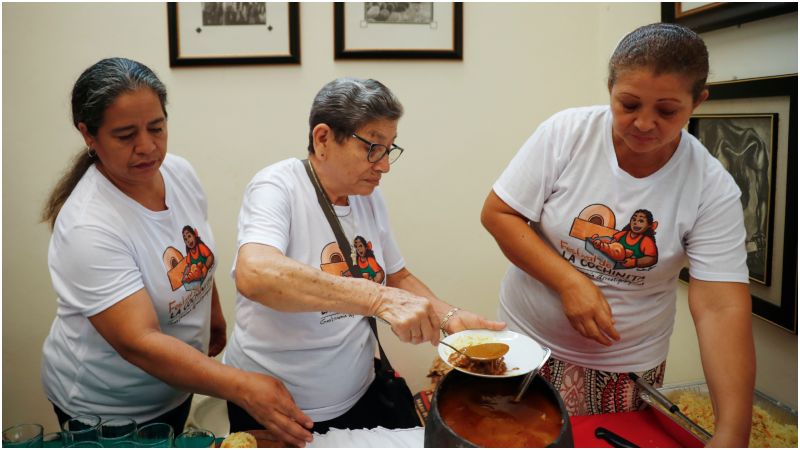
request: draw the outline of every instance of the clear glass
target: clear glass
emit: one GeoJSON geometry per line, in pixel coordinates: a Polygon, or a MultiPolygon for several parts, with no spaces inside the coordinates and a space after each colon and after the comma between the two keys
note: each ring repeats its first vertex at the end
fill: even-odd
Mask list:
{"type": "Polygon", "coordinates": [[[216,437],[212,431],[201,429],[190,429],[185,431],[176,437],[174,443],[174,447],[185,448],[208,448],[213,447],[216,437]]]}
{"type": "Polygon", "coordinates": [[[52,432],[44,435],[42,445],[45,448],[63,448],[67,445],[65,433],[63,432],[52,432]]]}
{"type": "Polygon", "coordinates": [[[172,447],[174,438],[174,432],[171,426],[165,423],[153,423],[139,428],[136,433],[136,442],[142,447],[172,447]]]}
{"type": "Polygon", "coordinates": [[[372,163],[375,163],[379,161],[385,156],[387,156],[391,165],[395,161],[400,157],[404,150],[404,149],[393,144],[390,148],[382,144],[373,143],[362,137],[354,133],[351,135],[369,146],[367,157],[367,160],[372,163]]]}
{"type": "Polygon", "coordinates": [[[19,424],[3,430],[2,437],[2,447],[42,447],[43,433],[43,427],[39,424],[19,424]]]}
{"type": "Polygon", "coordinates": [[[99,433],[99,441],[105,446],[109,446],[112,442],[123,441],[130,441],[134,440],[137,429],[137,424],[135,420],[131,418],[113,418],[104,421],[101,423],[99,433]]]}
{"type": "Polygon", "coordinates": [[[82,415],[71,418],[63,423],[62,428],[66,435],[65,442],[68,444],[84,441],[92,441],[97,442],[99,438],[99,429],[102,421],[100,417],[96,415],[82,415]]]}
{"type": "Polygon", "coordinates": [[[130,440],[123,440],[121,441],[117,441],[113,443],[106,447],[115,448],[133,448],[141,446],[138,442],[130,440]]]}

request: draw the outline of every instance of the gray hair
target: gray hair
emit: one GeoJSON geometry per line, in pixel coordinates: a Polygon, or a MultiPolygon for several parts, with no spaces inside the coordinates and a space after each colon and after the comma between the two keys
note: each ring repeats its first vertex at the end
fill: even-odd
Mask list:
{"type": "MultiPolygon", "coordinates": [[[[73,124],[78,129],[81,122],[86,125],[88,133],[95,137],[102,123],[106,109],[115,101],[120,94],[146,88],[151,89],[159,98],[165,117],[167,116],[166,107],[167,90],[165,86],[147,66],[136,61],[118,57],[101,60],[84,71],[77,80],[73,88],[71,101],[73,124]]],[[[97,157],[83,148],[73,159],[70,165],[49,195],[42,212],[42,221],[46,222],[53,228],[58,214],[69,196],[86,171],[95,163],[97,157]]]]}
{"type": "Polygon", "coordinates": [[[141,88],[149,88],[158,96],[165,116],[167,115],[166,108],[167,91],[165,86],[147,66],[136,61],[124,58],[108,58],[97,62],[82,73],[75,84],[72,93],[72,106],[73,124],[77,128],[79,123],[84,123],[91,135],[95,135],[101,125],[105,111],[110,104],[122,93],[135,91],[141,88]]]}
{"type": "Polygon", "coordinates": [[[308,149],[309,153],[314,153],[313,140],[313,128],[319,124],[325,123],[332,129],[337,142],[341,142],[366,124],[380,119],[397,120],[403,116],[403,107],[394,94],[384,85],[378,81],[371,79],[347,78],[338,78],[324,85],[314,98],[309,118],[309,142],[308,149]]]}
{"type": "Polygon", "coordinates": [[[657,75],[668,73],[686,76],[692,80],[692,95],[696,101],[705,88],[709,70],[708,51],[702,39],[693,31],[680,25],[668,23],[654,23],[637,28],[622,39],[616,48],[609,62],[608,89],[614,85],[620,73],[636,69],[650,69],[657,75]]]}

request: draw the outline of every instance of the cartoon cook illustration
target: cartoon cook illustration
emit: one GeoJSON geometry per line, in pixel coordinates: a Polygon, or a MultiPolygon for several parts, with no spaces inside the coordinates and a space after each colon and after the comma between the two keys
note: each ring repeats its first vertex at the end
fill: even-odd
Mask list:
{"type": "Polygon", "coordinates": [[[183,273],[183,283],[191,285],[195,282],[202,282],[214,262],[214,256],[210,249],[205,245],[194,228],[188,225],[183,227],[182,232],[183,238],[186,245],[186,266],[183,273]]]}
{"type": "Polygon", "coordinates": [[[631,217],[629,224],[609,238],[602,238],[596,234],[592,238],[592,245],[625,268],[645,268],[655,265],[658,260],[658,251],[655,241],[655,230],[659,222],[654,221],[652,213],[645,209],[638,209],[631,217]]]}
{"type": "Polygon", "coordinates": [[[357,255],[356,264],[361,273],[362,277],[373,281],[381,284],[385,276],[384,271],[377,261],[373,252],[371,242],[366,241],[366,239],[359,235],[354,240],[354,247],[357,255]]]}

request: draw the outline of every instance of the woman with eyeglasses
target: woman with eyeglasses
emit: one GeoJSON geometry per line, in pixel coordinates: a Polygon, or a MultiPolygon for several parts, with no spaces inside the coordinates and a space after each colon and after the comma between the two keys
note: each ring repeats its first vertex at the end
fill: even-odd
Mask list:
{"type": "MultiPolygon", "coordinates": [[[[380,82],[369,79],[339,78],[325,85],[315,96],[309,117],[308,171],[301,160],[292,158],[271,165],[258,172],[246,188],[238,225],[238,253],[234,269],[237,290],[236,323],[223,362],[242,369],[264,373],[282,380],[303,412],[314,421],[313,432],[325,432],[332,427],[343,429],[413,427],[420,422],[397,423],[396,412],[381,406],[375,374],[376,341],[367,318],[373,316],[387,322],[402,342],[438,344],[440,329],[450,333],[473,328],[503,329],[504,324],[487,320],[475,314],[455,308],[437,298],[431,290],[408,270],[393,236],[386,207],[378,185],[404,150],[394,143],[403,108],[392,92],[380,82]],[[387,274],[377,282],[351,272],[323,207],[332,209],[353,252],[356,236],[369,243],[377,265],[387,274]],[[320,200],[315,185],[322,191],[320,200]]],[[[231,431],[251,430],[258,425],[241,407],[228,402],[231,431]]],[[[300,427],[288,418],[271,426],[279,428],[300,427]]],[[[350,255],[355,262],[359,255],[350,255]]]]}

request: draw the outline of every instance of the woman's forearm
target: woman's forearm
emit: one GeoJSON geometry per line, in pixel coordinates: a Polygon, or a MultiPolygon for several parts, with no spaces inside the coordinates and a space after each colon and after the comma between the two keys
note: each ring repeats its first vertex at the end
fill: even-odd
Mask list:
{"type": "Polygon", "coordinates": [[[689,287],[689,305],[697,330],[703,368],[712,398],[715,415],[715,438],[713,445],[747,447],[752,418],[752,400],[755,378],[755,354],[752,332],[750,295],[746,284],[740,283],[705,282],[692,278],[689,287]]]}
{"type": "Polygon", "coordinates": [[[559,255],[530,227],[525,218],[521,216],[506,204],[492,190],[486,200],[481,215],[481,222],[487,230],[495,239],[499,247],[510,262],[541,282],[558,292],[568,289],[577,277],[584,277],[572,265],[559,255]]]}
{"type": "Polygon", "coordinates": [[[235,269],[237,290],[250,300],[256,301],[276,310],[287,312],[330,311],[363,315],[374,315],[381,297],[382,286],[367,279],[335,276],[296,261],[284,255],[273,247],[257,244],[246,244],[240,248],[235,269]]]}
{"type": "Polygon", "coordinates": [[[151,375],[180,390],[217,397],[239,403],[242,398],[239,382],[244,371],[225,365],[178,339],[158,331],[153,330],[142,335],[135,344],[129,346],[120,353],[122,357],[151,375]]]}

